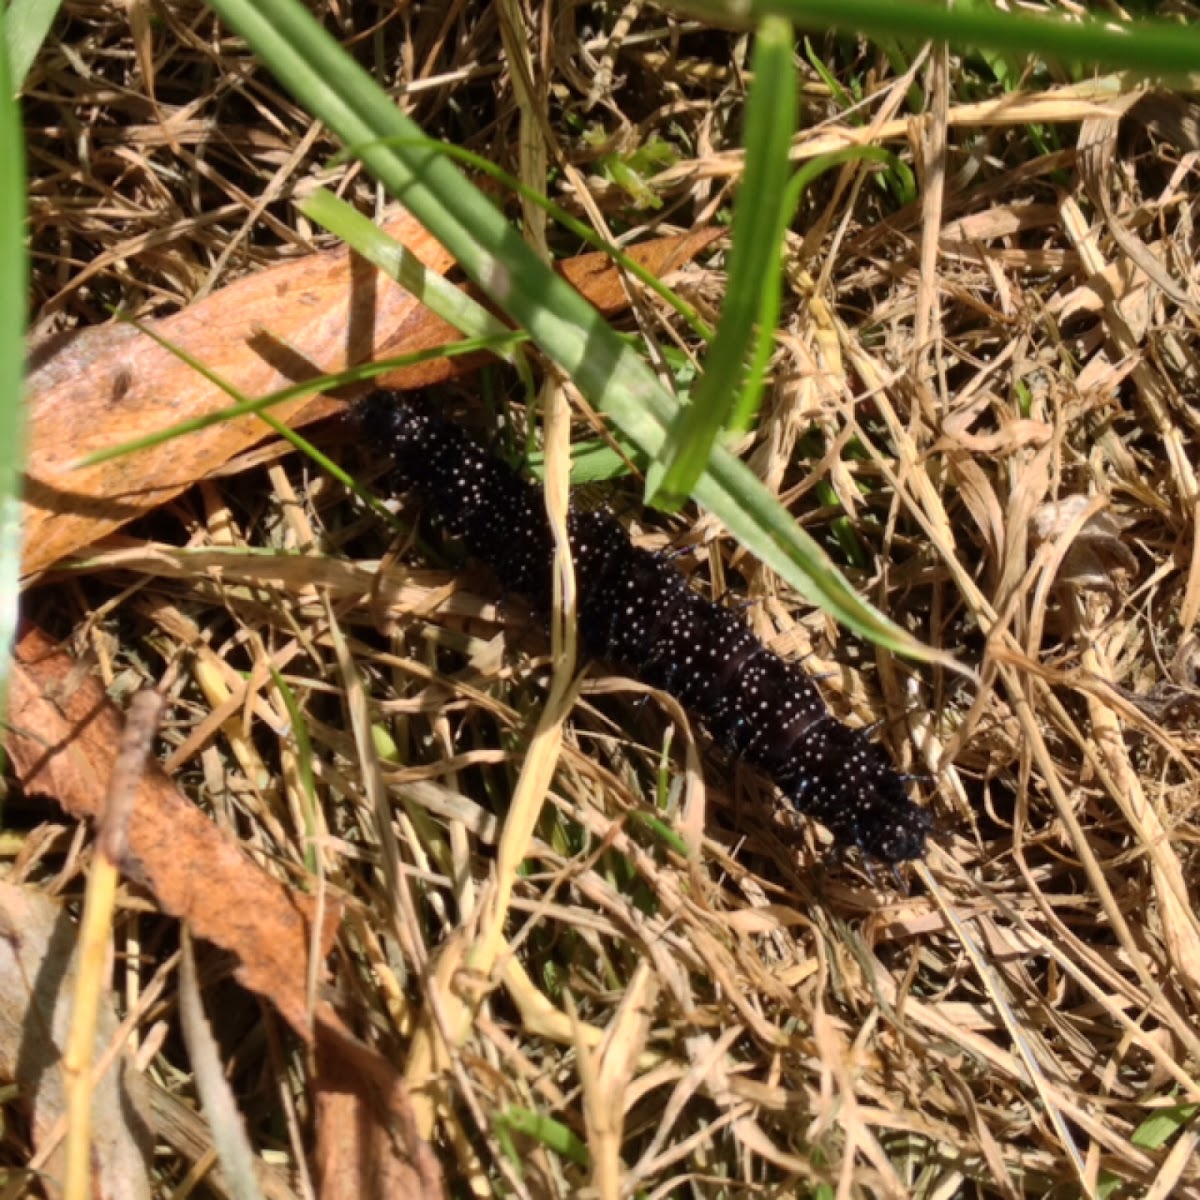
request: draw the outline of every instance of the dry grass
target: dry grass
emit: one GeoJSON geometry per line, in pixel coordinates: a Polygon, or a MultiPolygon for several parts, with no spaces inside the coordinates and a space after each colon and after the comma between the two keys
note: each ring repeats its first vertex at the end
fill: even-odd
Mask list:
{"type": "MultiPolygon", "coordinates": [[[[886,613],[979,672],[979,685],[855,647],[695,514],[690,528],[634,520],[646,540],[691,543],[694,586],[749,594],[748,621],[782,653],[807,656],[835,708],[853,722],[888,721],[882,734],[917,773],[946,833],[907,895],[849,865],[829,869],[817,830],[781,811],[760,781],[695,752],[680,711],[593,667],[584,679],[519,873],[495,858],[512,795],[547,765],[526,750],[545,697],[547,640],[516,602],[500,607],[487,575],[408,548],[376,569],[392,535],[296,463],[201,487],[139,530],[156,552],[102,555],[72,587],[31,594],[28,606],[96,652],[120,694],[183,657],[166,748],[179,783],[275,871],[303,879],[315,844],[325,888],[348,904],[336,974],[340,1003],[363,1036],[405,1063],[455,1190],[573,1196],[587,1183],[664,1195],[980,1195],[1074,1194],[1120,1181],[1129,1195],[1200,1196],[1193,1123],[1158,1141],[1141,1131],[1155,1111],[1200,1101],[1200,934],[1194,910],[1197,826],[1196,618],[1200,612],[1200,526],[1197,522],[1197,110],[1174,97],[1029,79],[1019,108],[975,65],[929,56],[902,78],[872,49],[829,40],[816,48],[869,98],[848,114],[811,73],[801,156],[850,138],[880,140],[914,164],[922,199],[903,207],[853,167],[809,195],[794,238],[773,383],[750,461],[812,530],[827,539],[844,513],[870,565],[855,581],[886,613]],[[374,794],[346,715],[362,704],[398,746],[385,797],[374,794]],[[208,572],[173,546],[305,550],[314,560],[305,580],[256,555],[208,572]],[[413,1052],[465,995],[472,1026],[447,1059],[413,1052]],[[311,742],[309,789],[270,661],[300,700],[311,742]],[[588,1167],[529,1133],[529,1113],[555,1119],[589,1150],[588,1167]],[[690,862],[644,820],[656,808],[700,850],[690,862]],[[244,716],[190,738],[229,697],[244,697],[244,716]],[[487,929],[500,936],[487,976],[466,969],[487,929]],[[925,124],[905,105],[911,87],[929,93],[925,124]]],[[[159,314],[311,243],[293,208],[335,149],[198,7],[163,6],[135,37],[123,5],[70,4],[71,26],[35,67],[28,112],[38,334],[105,320],[107,305],[159,314]]],[[[574,167],[560,201],[619,232],[690,227],[718,216],[737,177],[743,41],[639,11],[620,46],[588,41],[582,10],[552,9],[530,21],[533,63],[551,82],[551,159],[574,167]],[[664,207],[642,211],[599,171],[602,152],[577,133],[593,121],[623,153],[664,137],[679,155],[654,181],[664,207]]],[[[417,119],[516,171],[516,115],[495,13],[435,8],[417,15],[339,12],[335,27],[390,79],[402,68],[417,119]]],[[[231,984],[209,993],[254,1140],[298,1194],[307,1110],[304,1055],[256,1026],[231,984]],[[280,1088],[296,1094],[293,1120],[278,1120],[280,1088]]],[[[174,935],[131,907],[116,928],[120,987],[132,1005],[174,935]]],[[[188,1069],[162,1002],[146,1009],[140,1033],[155,1088],[189,1097],[188,1069]]],[[[71,880],[81,862],[63,839],[31,833],[19,853],[21,878],[71,880]]],[[[723,293],[720,257],[676,284],[712,311],[723,293]]],[[[164,1195],[200,1151],[162,1129],[164,1195]]],[[[664,344],[682,336],[648,300],[639,307],[642,334],[664,344]]],[[[346,166],[335,181],[357,203],[375,203],[369,180],[346,166]]]]}

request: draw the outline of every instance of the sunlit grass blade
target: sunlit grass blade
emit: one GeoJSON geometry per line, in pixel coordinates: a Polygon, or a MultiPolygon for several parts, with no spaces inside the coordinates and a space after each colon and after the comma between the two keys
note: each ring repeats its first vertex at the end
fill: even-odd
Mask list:
{"type": "MultiPolygon", "coordinates": [[[[61,0],[10,0],[3,15],[3,35],[0,39],[0,46],[6,47],[9,73],[6,85],[6,96],[12,91],[19,92],[61,6],[61,0]]],[[[4,141],[5,153],[12,153],[15,143],[4,141]]]]}
{"type": "Polygon", "coordinates": [[[295,743],[293,758],[297,799],[304,824],[306,869],[314,876],[321,875],[322,863],[317,844],[320,833],[317,811],[319,799],[313,767],[314,755],[307,719],[298,699],[281,672],[271,665],[270,670],[274,685],[287,710],[291,735],[295,743]]]}
{"type": "Polygon", "coordinates": [[[1146,1150],[1158,1150],[1194,1120],[1200,1110],[1200,1105],[1193,1103],[1170,1103],[1151,1110],[1150,1114],[1141,1122],[1130,1138],[1133,1145],[1146,1150]]]}
{"type": "Polygon", "coordinates": [[[557,1155],[577,1164],[586,1165],[590,1162],[590,1156],[586,1145],[565,1125],[551,1117],[523,1107],[511,1106],[497,1114],[495,1120],[499,1127],[535,1140],[557,1155]]]}
{"type": "Polygon", "coordinates": [[[791,211],[786,209],[789,166],[788,152],[798,118],[798,87],[792,29],[787,22],[768,18],[758,30],[753,57],[753,83],[747,99],[745,176],[735,201],[727,286],[717,333],[690,403],[673,422],[664,453],[647,471],[646,490],[647,501],[663,508],[677,509],[693,490],[719,435],[726,426],[739,394],[748,386],[757,397],[761,383],[747,380],[747,358],[754,341],[755,322],[765,318],[773,329],[778,310],[780,246],[791,211]]]}
{"type": "MultiPolygon", "coordinates": [[[[859,158],[886,163],[898,179],[904,177],[908,169],[886,148],[870,146],[852,146],[823,155],[805,164],[787,183],[781,208],[782,226],[758,278],[748,277],[747,286],[758,288],[757,334],[752,334],[752,359],[744,372],[741,389],[728,405],[715,390],[694,406],[684,409],[677,423],[679,453],[672,465],[674,496],[692,492],[721,427],[710,424],[720,418],[732,432],[749,431],[760,402],[765,372],[771,355],[782,299],[783,229],[797,210],[803,193],[816,177],[828,170],[859,158]]],[[[666,500],[661,493],[652,498],[661,505],[666,500]]],[[[696,392],[697,396],[705,389],[703,380],[696,392]]],[[[712,378],[706,370],[704,379],[712,378]]]]}
{"type": "MultiPolygon", "coordinates": [[[[574,443],[571,448],[571,468],[570,477],[573,487],[625,477],[630,473],[627,458],[606,442],[594,439],[574,443]]],[[[524,466],[535,479],[543,479],[545,469],[545,455],[543,451],[535,450],[525,456],[524,466]]]]}
{"type": "MultiPolygon", "coordinates": [[[[21,491],[25,425],[22,401],[25,320],[28,290],[28,258],[26,249],[24,143],[7,53],[0,53],[0,194],[0,720],[5,714],[11,648],[19,615],[19,586],[21,547],[21,491]]],[[[6,46],[5,13],[0,9],[0,47],[6,46]]]]}
{"type": "MultiPolygon", "coordinates": [[[[1161,76],[1188,76],[1200,71],[1200,28],[1181,14],[1177,23],[1159,20],[1118,21],[1109,17],[1080,19],[1030,15],[981,7],[965,13],[949,6],[916,0],[898,4],[891,0],[750,0],[738,10],[739,19],[750,25],[769,15],[782,16],[806,29],[832,29],[848,33],[865,33],[877,41],[887,37],[934,39],[970,44],[978,48],[1033,55],[1043,61],[1081,62],[1116,70],[1128,69],[1161,76]]],[[[730,19],[728,0],[683,0],[675,9],[698,18],[722,22],[730,19]]]]}

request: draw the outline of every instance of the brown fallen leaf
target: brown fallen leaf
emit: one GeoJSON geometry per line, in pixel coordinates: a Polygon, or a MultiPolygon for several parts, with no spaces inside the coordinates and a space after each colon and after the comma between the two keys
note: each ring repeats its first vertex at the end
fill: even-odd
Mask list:
{"type": "Polygon", "coordinates": [[[409,1097],[401,1077],[384,1058],[352,1037],[324,1005],[317,1018],[316,1097],[317,1150],[315,1166],[321,1200],[435,1200],[444,1194],[442,1170],[430,1146],[419,1135],[409,1097]]]}
{"type": "MultiPolygon", "coordinates": [[[[163,771],[151,763],[138,790],[129,826],[129,844],[133,860],[125,870],[150,890],[164,911],[189,923],[196,934],[238,956],[237,977],[246,987],[269,1000],[302,1038],[312,1040],[305,971],[317,908],[314,899],[287,887],[258,868],[235,843],[183,797],[163,771]]],[[[94,820],[102,802],[120,740],[122,720],[97,679],[80,671],[78,661],[40,630],[29,626],[21,633],[10,678],[9,723],[5,735],[6,752],[18,782],[27,794],[45,794],[78,819],[94,820]]],[[[333,942],[339,913],[327,911],[316,943],[323,959],[333,942]]]]}
{"type": "MultiPolygon", "coordinates": [[[[239,982],[271,1002],[299,1036],[315,1046],[317,1069],[314,1085],[318,1098],[318,1168],[329,1183],[321,1195],[400,1196],[429,1200],[442,1195],[440,1167],[427,1144],[419,1138],[402,1079],[387,1060],[355,1039],[328,1002],[319,1002],[310,1016],[306,980],[316,903],[266,874],[180,794],[160,767],[150,764],[138,790],[128,828],[129,873],[150,890],[164,911],[188,922],[194,933],[237,956],[239,982]]],[[[122,719],[96,679],[41,630],[27,626],[20,635],[11,674],[5,749],[14,774],[26,794],[46,794],[76,818],[94,820],[102,804],[121,738],[122,719]]],[[[316,951],[323,960],[331,948],[340,914],[331,906],[324,914],[316,951]]]]}
{"type": "MultiPolygon", "coordinates": [[[[132,327],[115,324],[79,336],[32,372],[28,384],[30,432],[24,518],[25,550],[23,574],[33,574],[167,500],[264,436],[267,428],[255,415],[225,422],[188,437],[85,469],[72,469],[86,455],[229,406],[227,394],[160,344],[132,327]]],[[[240,280],[186,310],[152,324],[155,331],[246,394],[258,397],[291,383],[376,358],[425,310],[403,289],[343,248],[286,263],[240,280]]],[[[385,227],[434,271],[445,272],[451,258],[407,213],[385,227]]],[[[336,410],[337,401],[303,397],[276,408],[273,415],[287,423],[304,411],[308,420],[336,410]]]]}
{"type": "MultiPolygon", "coordinates": [[[[23,575],[28,580],[63,558],[151,510],[264,439],[268,428],[254,415],[230,421],[132,455],[80,469],[74,465],[89,454],[227,407],[231,400],[221,389],[149,336],[130,326],[110,325],[85,331],[37,365],[29,377],[30,438],[25,498],[23,575]]],[[[299,381],[403,352],[417,351],[460,340],[460,335],[365,261],[340,248],[289,262],[235,282],[194,306],[148,326],[248,396],[261,396],[299,381]]],[[[628,304],[619,274],[606,254],[594,253],[570,261],[561,270],[606,315],[628,304]]],[[[676,268],[722,234],[717,229],[650,242],[629,252],[657,276],[676,268]]],[[[398,389],[425,386],[477,368],[486,355],[433,361],[389,374],[381,383],[398,389]]],[[[384,228],[438,274],[450,267],[450,256],[406,213],[384,228]]],[[[339,411],[342,401],[309,395],[274,408],[276,418],[297,427],[339,411]]]]}

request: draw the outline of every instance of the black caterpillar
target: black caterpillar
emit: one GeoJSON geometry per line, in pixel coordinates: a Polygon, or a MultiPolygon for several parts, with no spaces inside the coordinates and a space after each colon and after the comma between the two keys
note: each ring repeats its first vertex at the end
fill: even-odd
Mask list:
{"type": "MultiPolygon", "coordinates": [[[[586,651],[679,698],[724,749],[762,769],[801,811],[824,823],[840,847],[856,847],[866,856],[893,865],[924,856],[931,821],[927,813],[907,798],[904,781],[877,746],[831,716],[814,682],[798,667],[767,650],[733,612],[695,593],[665,556],[636,547],[611,514],[572,508],[567,522],[577,583],[579,636],[586,651]]],[[[472,555],[490,565],[506,588],[523,595],[542,612],[550,610],[552,541],[541,492],[423,402],[397,393],[377,392],[360,404],[355,415],[366,436],[394,459],[398,484],[417,489],[472,555]]]]}

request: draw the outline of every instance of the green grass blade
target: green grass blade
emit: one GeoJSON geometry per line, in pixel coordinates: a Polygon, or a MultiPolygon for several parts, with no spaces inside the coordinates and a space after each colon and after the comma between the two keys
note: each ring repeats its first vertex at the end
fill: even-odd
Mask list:
{"type": "Polygon", "coordinates": [[[1176,1103],[1152,1109],[1149,1116],[1140,1123],[1130,1138],[1131,1144],[1147,1151],[1157,1151],[1170,1141],[1183,1128],[1194,1121],[1200,1109],[1200,1105],[1193,1103],[1176,1103]]]}
{"type": "Polygon", "coordinates": [[[755,337],[755,322],[764,316],[770,318],[778,306],[780,245],[791,212],[785,209],[790,169],[788,151],[798,118],[798,86],[792,29],[786,21],[766,19],[757,33],[753,59],[754,81],[747,100],[745,176],[735,202],[727,288],[716,337],[707,356],[704,370],[688,405],[672,425],[665,453],[647,472],[646,491],[648,501],[660,507],[676,509],[690,496],[743,389],[749,389],[748,406],[753,409],[762,381],[747,377],[746,359],[755,337]],[[773,293],[776,299],[773,307],[763,303],[773,293]]]}
{"type": "MultiPolygon", "coordinates": [[[[596,439],[575,442],[571,448],[571,460],[570,481],[573,486],[592,484],[624,477],[630,474],[627,458],[606,442],[596,439]]],[[[545,473],[545,453],[540,450],[534,450],[525,455],[524,466],[535,480],[543,480],[545,473]]]]}
{"type": "Polygon", "coordinates": [[[322,862],[318,847],[320,828],[316,815],[319,802],[315,775],[313,767],[314,753],[306,716],[294,692],[282,674],[274,665],[270,664],[270,672],[275,686],[287,710],[291,733],[295,743],[294,758],[299,806],[304,825],[305,867],[314,878],[322,876],[322,862]]]}
{"type": "MultiPolygon", "coordinates": [[[[21,545],[21,498],[25,419],[22,403],[24,348],[28,287],[28,260],[26,244],[26,194],[24,142],[8,56],[0,53],[0,195],[0,720],[5,716],[11,647],[19,615],[19,588],[21,545]]],[[[6,45],[6,13],[0,8],[0,45],[6,45]]]]}
{"type": "Polygon", "coordinates": [[[496,1121],[507,1130],[535,1140],[556,1154],[570,1161],[585,1166],[591,1162],[587,1146],[566,1125],[547,1115],[519,1106],[512,1105],[496,1116],[496,1121]]]}
{"type": "MultiPolygon", "coordinates": [[[[1161,76],[1189,75],[1200,71],[1200,28],[1181,17],[1178,23],[1154,20],[1120,22],[1109,17],[1071,21],[1055,16],[1035,16],[982,8],[964,12],[926,0],[750,0],[738,9],[738,18],[750,26],[768,15],[781,16],[806,29],[832,29],[879,39],[890,37],[946,40],[1000,52],[1011,51],[1034,56],[1043,61],[1084,62],[1107,69],[1134,71],[1161,76]]],[[[731,14],[727,0],[682,0],[674,8],[700,19],[727,23],[731,14]]]]}
{"type": "MultiPolygon", "coordinates": [[[[19,92],[61,6],[61,0],[11,0],[3,17],[3,35],[0,42],[7,50],[8,66],[10,73],[5,87],[12,92],[19,92]]],[[[7,151],[14,143],[2,142],[7,151]]]]}

